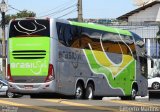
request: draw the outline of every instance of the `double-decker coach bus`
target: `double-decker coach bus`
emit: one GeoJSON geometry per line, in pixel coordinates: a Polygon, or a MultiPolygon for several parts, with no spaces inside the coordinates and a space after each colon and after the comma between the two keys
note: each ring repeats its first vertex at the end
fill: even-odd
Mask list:
{"type": "Polygon", "coordinates": [[[9,25],[8,48],[7,75],[7,79],[9,83],[9,89],[14,93],[29,94],[31,95],[39,93],[56,93],[66,95],[71,95],[78,99],[86,98],[87,99],[91,99],[97,96],[101,97],[104,96],[118,96],[124,99],[135,99],[136,96],[143,96],[147,95],[147,60],[145,56],[146,50],[145,52],[144,44],[141,38],[137,35],[133,33],[126,30],[122,30],[115,28],[98,25],[91,23],[82,23],[69,21],[65,20],[51,19],[42,19],[26,18],[24,19],[17,19],[10,21],[9,25]]]}

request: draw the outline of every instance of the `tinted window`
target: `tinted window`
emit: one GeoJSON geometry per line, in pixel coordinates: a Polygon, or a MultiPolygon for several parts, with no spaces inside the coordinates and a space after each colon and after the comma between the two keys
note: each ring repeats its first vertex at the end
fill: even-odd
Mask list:
{"type": "MultiPolygon", "coordinates": [[[[79,39],[82,31],[81,27],[72,26],[70,25],[57,22],[56,24],[57,28],[58,40],[59,38],[60,43],[61,43],[66,46],[69,47],[73,44],[75,40],[79,39]]],[[[78,47],[79,47],[79,43],[75,45],[77,46],[78,47]]]]}
{"type": "Polygon", "coordinates": [[[85,49],[90,49],[90,45],[92,48],[92,50],[103,51],[103,49],[104,48],[105,51],[111,53],[122,54],[121,48],[123,50],[123,54],[131,55],[130,48],[133,51],[131,52],[135,52],[135,48],[134,43],[131,36],[124,35],[120,35],[115,33],[109,33],[109,32],[92,29],[87,28],[83,27],[75,26],[70,26],[72,25],[57,22],[57,29],[59,41],[64,45],[70,47],[85,49]],[[103,45],[103,47],[102,49],[101,45],[103,45]],[[129,45],[130,49],[128,48],[129,45]]]}
{"type": "Polygon", "coordinates": [[[98,51],[105,51],[106,54],[113,62],[118,64],[119,63],[122,61],[122,54],[127,55],[134,56],[134,58],[136,54],[134,42],[131,36],[124,35],[120,35],[115,33],[112,33],[104,31],[92,29],[86,28],[84,27],[74,26],[67,24],[61,23],[57,23],[57,29],[59,41],[62,44],[68,47],[78,48],[85,49],[90,49],[98,51]]]}
{"type": "Polygon", "coordinates": [[[7,86],[7,83],[9,82],[0,80],[0,84],[4,85],[2,86],[7,86]]]}
{"type": "Polygon", "coordinates": [[[50,31],[49,20],[13,20],[10,25],[9,36],[10,38],[15,37],[29,37],[27,36],[31,37],[30,36],[34,37],[35,35],[35,37],[38,36],[45,36],[49,37],[50,35],[50,31]]]}

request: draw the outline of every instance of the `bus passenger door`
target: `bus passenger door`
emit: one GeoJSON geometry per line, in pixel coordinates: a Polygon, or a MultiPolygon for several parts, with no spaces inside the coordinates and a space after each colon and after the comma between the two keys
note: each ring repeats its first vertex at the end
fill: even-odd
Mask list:
{"type": "MultiPolygon", "coordinates": [[[[147,58],[145,57],[139,56],[140,68],[140,73],[138,77],[139,77],[138,80],[140,84],[138,85],[141,87],[138,89],[143,91],[141,92],[146,92],[147,94],[148,87],[148,83],[147,79],[148,75],[147,68],[147,58]]],[[[144,94],[146,93],[142,93],[140,94],[144,94]]]]}

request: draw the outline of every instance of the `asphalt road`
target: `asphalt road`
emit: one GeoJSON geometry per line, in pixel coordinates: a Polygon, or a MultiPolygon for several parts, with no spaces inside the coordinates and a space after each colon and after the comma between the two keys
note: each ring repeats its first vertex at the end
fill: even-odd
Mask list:
{"type": "Polygon", "coordinates": [[[81,100],[69,99],[45,98],[41,98],[33,99],[28,96],[24,96],[20,98],[11,98],[13,99],[5,98],[0,98],[0,112],[120,112],[118,111],[125,112],[160,112],[160,99],[149,99],[148,97],[144,97],[144,98],[139,97],[134,101],[127,101],[121,100],[117,97],[106,97],[101,100],[81,100]]]}

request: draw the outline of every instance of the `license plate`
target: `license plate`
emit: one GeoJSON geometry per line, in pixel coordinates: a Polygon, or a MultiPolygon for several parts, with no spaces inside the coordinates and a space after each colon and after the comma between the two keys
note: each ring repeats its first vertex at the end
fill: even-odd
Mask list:
{"type": "Polygon", "coordinates": [[[25,89],[33,89],[33,85],[25,85],[25,89]]]}

